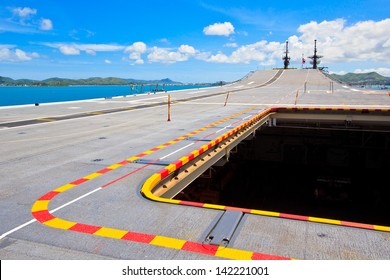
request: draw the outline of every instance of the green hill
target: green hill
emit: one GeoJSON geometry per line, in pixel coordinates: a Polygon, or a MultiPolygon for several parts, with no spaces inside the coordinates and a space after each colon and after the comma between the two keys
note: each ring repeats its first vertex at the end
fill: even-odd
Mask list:
{"type": "Polygon", "coordinates": [[[15,80],[8,77],[4,77],[0,76],[0,85],[13,86],[33,85],[38,86],[59,86],[82,85],[124,85],[135,84],[152,85],[159,84],[180,85],[183,83],[170,80],[172,79],[167,78],[160,80],[147,80],[127,79],[112,77],[103,78],[97,77],[93,77],[85,79],[68,79],[55,77],[39,81],[37,80],[21,79],[15,80]]]}
{"type": "Polygon", "coordinates": [[[344,83],[350,84],[353,85],[390,85],[390,77],[386,77],[379,74],[375,72],[371,72],[369,73],[362,73],[358,74],[352,73],[348,73],[344,75],[331,74],[331,76],[335,79],[344,83]]]}

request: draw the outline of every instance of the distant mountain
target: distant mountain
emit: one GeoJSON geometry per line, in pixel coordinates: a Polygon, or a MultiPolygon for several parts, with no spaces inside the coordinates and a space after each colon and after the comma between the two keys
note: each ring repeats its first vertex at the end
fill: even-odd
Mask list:
{"type": "Polygon", "coordinates": [[[390,85],[390,77],[385,77],[375,72],[372,72],[368,73],[362,73],[358,74],[352,73],[348,73],[344,75],[331,74],[332,77],[341,82],[353,85],[390,85]]]}
{"type": "Polygon", "coordinates": [[[55,77],[39,81],[37,80],[21,79],[15,80],[11,78],[5,77],[0,76],[0,85],[12,85],[16,86],[20,85],[51,86],[59,86],[82,85],[125,85],[134,84],[153,85],[158,84],[181,85],[184,83],[173,81],[167,78],[160,80],[147,80],[131,79],[127,79],[111,77],[103,78],[97,77],[93,77],[85,79],[68,79],[55,77]]]}

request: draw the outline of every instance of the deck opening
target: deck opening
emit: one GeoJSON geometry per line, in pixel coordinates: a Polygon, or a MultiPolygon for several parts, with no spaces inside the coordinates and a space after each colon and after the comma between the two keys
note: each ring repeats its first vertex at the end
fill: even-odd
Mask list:
{"type": "Polygon", "coordinates": [[[390,226],[390,182],[389,178],[390,162],[390,119],[389,115],[375,114],[365,111],[342,113],[319,112],[297,113],[287,112],[276,114],[268,126],[263,126],[257,130],[254,137],[248,137],[230,152],[229,160],[221,164],[216,164],[209,168],[194,181],[178,194],[174,199],[260,210],[370,224],[390,226]]]}

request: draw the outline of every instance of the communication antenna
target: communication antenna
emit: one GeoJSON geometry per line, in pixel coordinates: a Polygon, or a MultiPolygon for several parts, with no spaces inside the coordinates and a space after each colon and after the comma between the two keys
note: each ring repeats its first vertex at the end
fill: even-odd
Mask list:
{"type": "Polygon", "coordinates": [[[319,65],[321,61],[319,59],[323,57],[324,56],[321,56],[317,55],[316,41],[318,40],[314,40],[314,55],[309,57],[311,60],[311,62],[309,62],[313,65],[313,69],[317,69],[318,63],[319,65]]]}
{"type": "Polygon", "coordinates": [[[288,55],[288,41],[286,41],[286,43],[285,56],[283,57],[282,58],[284,62],[284,69],[288,69],[288,68],[290,61],[290,57],[288,55]]]}

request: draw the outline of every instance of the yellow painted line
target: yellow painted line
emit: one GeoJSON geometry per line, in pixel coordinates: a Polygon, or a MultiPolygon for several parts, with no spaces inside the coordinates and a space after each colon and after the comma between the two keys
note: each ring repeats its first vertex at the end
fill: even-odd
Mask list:
{"type": "Polygon", "coordinates": [[[150,191],[161,179],[161,175],[159,174],[153,174],[152,176],[148,178],[144,185],[147,186],[149,186],[145,188],[148,189],[150,191]]]}
{"type": "Polygon", "coordinates": [[[254,210],[254,209],[249,212],[252,214],[254,214],[268,216],[279,217],[280,215],[280,213],[278,212],[267,211],[259,210],[254,210]]]}
{"type": "Polygon", "coordinates": [[[141,157],[134,156],[132,157],[131,157],[125,160],[130,161],[134,161],[140,158],[141,157]]]}
{"type": "Polygon", "coordinates": [[[91,180],[102,175],[101,173],[93,173],[88,175],[82,178],[86,179],[91,180]]]}
{"type": "Polygon", "coordinates": [[[162,149],[166,147],[167,146],[163,145],[160,145],[155,148],[162,149]]]}
{"type": "Polygon", "coordinates": [[[253,253],[252,252],[236,249],[224,247],[219,247],[215,255],[215,256],[237,260],[251,260],[253,255],[253,253]]]}
{"type": "Polygon", "coordinates": [[[155,245],[156,245],[164,247],[176,249],[180,250],[186,242],[186,241],[174,238],[167,237],[161,236],[157,236],[148,244],[155,245]]]}
{"type": "Polygon", "coordinates": [[[68,221],[58,218],[54,218],[54,219],[47,221],[42,224],[44,224],[51,227],[67,230],[72,227],[76,224],[78,223],[74,222],[68,221]]]}
{"type": "Polygon", "coordinates": [[[142,153],[148,155],[154,152],[153,150],[149,150],[142,153]]]}
{"type": "Polygon", "coordinates": [[[211,204],[206,203],[202,205],[204,206],[203,207],[216,209],[225,210],[225,206],[221,205],[211,204]]]}
{"type": "Polygon", "coordinates": [[[314,217],[309,217],[308,220],[309,221],[323,223],[330,224],[341,225],[341,221],[339,220],[330,219],[314,217]]]}
{"type": "Polygon", "coordinates": [[[56,192],[64,192],[78,185],[72,184],[67,184],[65,185],[64,185],[54,190],[56,192]]]}
{"type": "Polygon", "coordinates": [[[182,163],[183,165],[189,162],[189,160],[188,156],[185,156],[181,158],[178,160],[182,161],[182,163]]]}
{"type": "Polygon", "coordinates": [[[377,230],[383,231],[390,232],[390,227],[386,226],[384,226],[374,225],[374,229],[377,230]]]}
{"type": "Polygon", "coordinates": [[[117,239],[121,239],[122,237],[128,233],[128,231],[116,229],[110,228],[106,228],[104,227],[98,230],[94,233],[92,234],[104,237],[108,237],[117,239]]]}
{"type": "Polygon", "coordinates": [[[169,172],[169,174],[175,171],[176,169],[176,165],[175,164],[171,164],[165,167],[165,170],[166,168],[169,172]]]}
{"type": "Polygon", "coordinates": [[[37,200],[33,205],[31,211],[32,212],[36,212],[46,210],[48,209],[48,205],[50,201],[51,200],[37,200]]]}
{"type": "Polygon", "coordinates": [[[118,168],[122,166],[122,164],[114,164],[112,165],[106,168],[111,169],[113,170],[118,168]]]}
{"type": "Polygon", "coordinates": [[[199,156],[200,152],[199,154],[199,150],[196,150],[190,153],[194,155],[194,157],[195,157],[199,156]]]}

